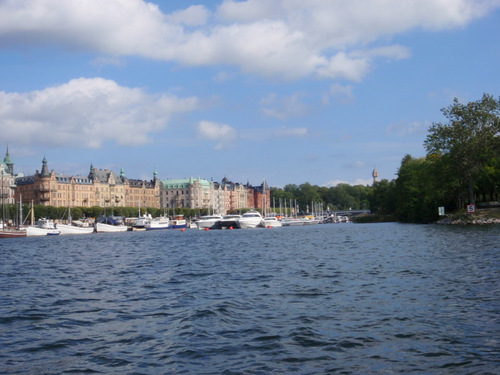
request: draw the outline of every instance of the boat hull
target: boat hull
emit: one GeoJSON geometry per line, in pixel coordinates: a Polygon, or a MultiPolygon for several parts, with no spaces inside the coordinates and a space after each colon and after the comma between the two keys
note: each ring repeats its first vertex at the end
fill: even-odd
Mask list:
{"type": "Polygon", "coordinates": [[[210,229],[221,229],[220,220],[201,220],[196,223],[199,230],[210,229]]]}
{"type": "Polygon", "coordinates": [[[96,232],[99,233],[113,233],[124,232],[128,230],[127,226],[123,225],[115,225],[100,223],[96,223],[96,232]]]}
{"type": "Polygon", "coordinates": [[[170,226],[171,229],[180,229],[187,228],[187,224],[186,220],[174,220],[170,226]]]}
{"type": "Polygon", "coordinates": [[[153,230],[162,230],[167,229],[170,227],[170,223],[168,219],[166,220],[153,220],[146,224],[144,227],[146,230],[146,231],[153,230]]]}
{"type": "Polygon", "coordinates": [[[40,228],[32,226],[28,226],[27,228],[26,226],[26,236],[30,237],[33,236],[40,236],[55,235],[59,235],[60,231],[56,229],[52,229],[40,228]]]}
{"type": "Polygon", "coordinates": [[[59,230],[61,235],[76,234],[89,234],[94,232],[94,228],[92,227],[78,227],[73,225],[61,224],[57,224],[56,229],[59,230]]]}
{"type": "Polygon", "coordinates": [[[238,227],[242,229],[251,229],[256,228],[260,226],[260,219],[258,222],[246,221],[239,221],[238,223],[238,227]]]}
{"type": "Polygon", "coordinates": [[[25,230],[18,230],[12,229],[14,230],[7,229],[5,230],[1,230],[0,233],[0,238],[14,238],[27,237],[27,234],[25,230]]]}
{"type": "Polygon", "coordinates": [[[281,227],[282,225],[283,224],[279,221],[275,219],[270,220],[268,219],[263,219],[261,223],[261,226],[268,228],[271,227],[281,227]]]}
{"type": "Polygon", "coordinates": [[[232,216],[226,215],[228,216],[223,217],[221,221],[220,222],[221,229],[232,228],[238,228],[238,221],[241,217],[241,215],[230,215],[232,216]]]}

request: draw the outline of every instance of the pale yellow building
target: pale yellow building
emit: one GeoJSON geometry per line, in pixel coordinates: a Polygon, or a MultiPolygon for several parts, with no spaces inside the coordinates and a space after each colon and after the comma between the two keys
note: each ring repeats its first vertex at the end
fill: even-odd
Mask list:
{"type": "Polygon", "coordinates": [[[36,171],[35,175],[16,178],[16,196],[18,200],[21,195],[23,201],[47,206],[64,207],[90,207],[94,206],[105,207],[160,207],[160,184],[155,171],[153,180],[147,181],[127,179],[122,169],[119,175],[113,171],[98,169],[91,166],[88,176],[71,176],[56,174],[54,170],[49,172],[46,158],[43,158],[41,172],[36,171]]]}

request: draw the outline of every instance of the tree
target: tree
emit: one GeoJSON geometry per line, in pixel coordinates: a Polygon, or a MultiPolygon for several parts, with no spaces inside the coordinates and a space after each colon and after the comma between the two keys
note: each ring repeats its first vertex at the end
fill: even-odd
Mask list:
{"type": "Polygon", "coordinates": [[[432,160],[425,158],[414,158],[407,154],[402,161],[395,184],[396,215],[400,221],[424,223],[431,222],[437,219],[438,215],[438,207],[441,205],[447,205],[443,202],[442,191],[442,182],[437,182],[435,171],[438,165],[432,160]]]}
{"type": "Polygon", "coordinates": [[[370,208],[373,213],[378,214],[386,215],[394,213],[396,209],[394,195],[395,197],[395,181],[391,180],[383,179],[383,180],[374,184],[373,189],[373,193],[370,197],[370,208]]]}
{"type": "Polygon", "coordinates": [[[475,203],[474,192],[474,184],[480,174],[484,171],[484,167],[490,159],[498,158],[498,150],[497,146],[500,133],[500,101],[487,94],[483,94],[482,99],[465,105],[458,102],[458,98],[454,98],[454,104],[442,109],[443,114],[450,121],[446,123],[434,123],[429,130],[429,134],[424,142],[428,156],[434,154],[441,156],[445,162],[449,163],[468,192],[470,205],[475,203]]]}

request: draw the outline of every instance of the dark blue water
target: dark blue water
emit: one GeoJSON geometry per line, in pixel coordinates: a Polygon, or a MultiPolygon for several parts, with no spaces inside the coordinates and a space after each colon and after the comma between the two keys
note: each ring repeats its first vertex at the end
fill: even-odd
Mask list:
{"type": "Polygon", "coordinates": [[[324,374],[330,373],[349,374],[409,373],[432,374],[495,374],[500,369],[500,227],[452,227],[387,224],[333,224],[301,227],[224,231],[167,231],[17,239],[1,239],[0,247],[0,374],[324,374]]]}

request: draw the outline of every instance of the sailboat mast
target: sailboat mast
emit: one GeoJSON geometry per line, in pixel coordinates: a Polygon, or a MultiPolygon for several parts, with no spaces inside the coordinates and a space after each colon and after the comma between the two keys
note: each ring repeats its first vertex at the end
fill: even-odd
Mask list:
{"type": "Polygon", "coordinates": [[[4,172],[2,169],[1,174],[2,182],[1,182],[2,206],[2,229],[5,230],[5,213],[4,194],[4,172]]]}
{"type": "Polygon", "coordinates": [[[20,194],[19,207],[19,216],[18,229],[21,226],[23,217],[22,210],[22,194],[20,194]]]}

